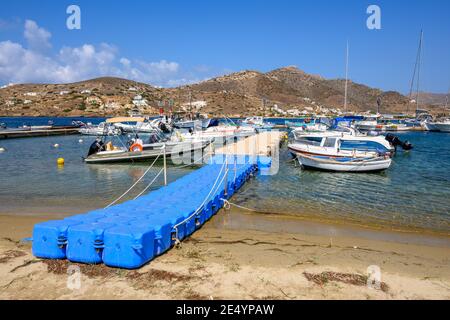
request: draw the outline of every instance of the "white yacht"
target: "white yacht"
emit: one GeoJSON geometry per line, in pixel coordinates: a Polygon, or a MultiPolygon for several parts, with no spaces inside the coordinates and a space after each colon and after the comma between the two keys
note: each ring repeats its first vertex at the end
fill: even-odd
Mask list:
{"type": "Polygon", "coordinates": [[[444,132],[450,132],[450,119],[444,119],[446,120],[434,121],[430,121],[428,120],[423,123],[424,127],[427,131],[444,132]]]}

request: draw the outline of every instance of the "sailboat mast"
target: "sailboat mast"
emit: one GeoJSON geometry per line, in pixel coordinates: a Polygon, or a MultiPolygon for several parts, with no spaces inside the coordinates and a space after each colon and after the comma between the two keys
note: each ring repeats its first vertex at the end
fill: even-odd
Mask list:
{"type": "Polygon", "coordinates": [[[347,104],[348,86],[348,69],[349,51],[349,45],[347,40],[346,57],[346,68],[345,91],[344,107],[344,111],[347,112],[347,104]]]}
{"type": "Polygon", "coordinates": [[[420,77],[421,59],[422,52],[423,36],[423,30],[421,30],[420,37],[419,46],[417,66],[418,67],[417,74],[417,81],[416,100],[416,113],[418,109],[419,111],[419,95],[420,77]]]}

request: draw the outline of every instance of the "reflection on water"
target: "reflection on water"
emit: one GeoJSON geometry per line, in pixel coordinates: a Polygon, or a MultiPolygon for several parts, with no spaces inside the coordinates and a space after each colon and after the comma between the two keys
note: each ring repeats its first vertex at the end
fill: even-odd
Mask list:
{"type": "MultiPolygon", "coordinates": [[[[142,176],[150,164],[146,162],[119,164],[107,164],[91,165],[85,164],[82,157],[85,156],[90,144],[94,141],[95,137],[83,137],[83,143],[79,143],[79,136],[60,136],[13,140],[3,140],[0,144],[8,150],[0,155],[1,178],[0,183],[0,213],[46,213],[60,209],[64,211],[76,208],[81,212],[88,209],[99,208],[108,204],[126,190],[142,176]],[[65,166],[58,166],[55,160],[62,156],[65,160],[65,166]],[[55,143],[59,144],[58,148],[53,147],[55,143]]],[[[134,197],[149,184],[161,169],[162,164],[157,162],[144,178],[129,195],[128,199],[134,197]]],[[[172,181],[189,172],[195,168],[183,168],[169,167],[168,174],[168,182],[172,181]]],[[[154,183],[154,188],[158,188],[163,182],[162,174],[154,183]]]]}

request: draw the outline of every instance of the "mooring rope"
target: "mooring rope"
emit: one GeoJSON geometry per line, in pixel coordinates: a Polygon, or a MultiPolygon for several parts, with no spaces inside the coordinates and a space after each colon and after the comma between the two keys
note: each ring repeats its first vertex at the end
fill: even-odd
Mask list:
{"type": "MultiPolygon", "coordinates": [[[[225,161],[221,168],[220,172],[217,176],[215,181],[208,194],[205,198],[202,203],[189,217],[177,224],[173,227],[175,230],[175,236],[178,241],[179,241],[178,236],[178,227],[183,224],[192,219],[200,210],[205,204],[216,187],[217,183],[218,182],[223,170],[227,165],[227,161],[225,161]]],[[[220,183],[218,185],[220,186],[226,176],[228,172],[228,168],[226,168],[225,172],[220,183]]]]}
{"type": "Polygon", "coordinates": [[[249,208],[233,203],[228,200],[221,198],[220,200],[224,202],[224,209],[226,210],[230,210],[232,205],[233,206],[242,209],[252,212],[260,212],[260,211],[253,209],[249,208]]]}
{"type": "Polygon", "coordinates": [[[135,201],[138,198],[147,191],[156,180],[161,174],[163,171],[164,173],[164,168],[162,168],[159,172],[154,178],[146,187],[142,192],[137,195],[134,199],[135,201]]]}
{"type": "Polygon", "coordinates": [[[150,170],[159,158],[164,151],[165,147],[164,145],[164,147],[153,162],[147,169],[143,174],[128,190],[115,200],[105,207],[105,209],[108,208],[116,203],[132,190],[144,177],[150,170]]]}

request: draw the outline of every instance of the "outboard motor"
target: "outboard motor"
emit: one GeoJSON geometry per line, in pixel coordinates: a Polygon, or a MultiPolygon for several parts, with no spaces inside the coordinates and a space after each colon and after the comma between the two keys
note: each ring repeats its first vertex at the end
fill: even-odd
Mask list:
{"type": "Polygon", "coordinates": [[[91,145],[88,152],[88,157],[93,154],[95,154],[101,151],[104,151],[105,148],[104,143],[102,140],[98,139],[96,139],[91,145]]]}
{"type": "Polygon", "coordinates": [[[385,139],[388,141],[394,146],[395,150],[397,150],[397,147],[400,146],[403,150],[407,151],[413,149],[413,145],[408,141],[401,141],[398,137],[390,133],[386,135],[385,139]]]}

